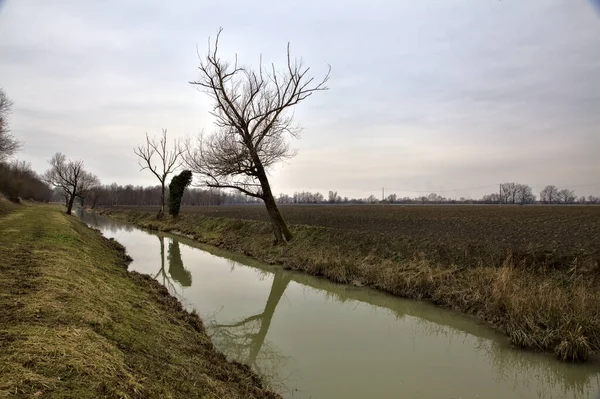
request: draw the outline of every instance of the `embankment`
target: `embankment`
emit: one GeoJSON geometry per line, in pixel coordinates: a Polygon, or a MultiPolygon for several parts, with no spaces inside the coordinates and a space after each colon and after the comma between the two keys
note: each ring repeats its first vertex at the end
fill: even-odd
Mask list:
{"type": "Polygon", "coordinates": [[[0,356],[0,397],[99,398],[276,398],[280,397],[264,388],[260,379],[245,366],[230,362],[214,349],[199,317],[183,310],[179,302],[168,294],[165,288],[151,278],[125,270],[128,260],[123,248],[114,241],[108,240],[73,217],[65,216],[56,206],[30,205],[4,206],[0,215],[0,356]]]}
{"type": "Polygon", "coordinates": [[[487,251],[475,251],[466,259],[464,253],[454,259],[448,255],[457,252],[452,248],[438,248],[433,252],[430,240],[421,245],[419,237],[409,237],[395,244],[373,233],[299,225],[290,226],[296,238],[285,246],[273,246],[270,224],[262,221],[231,219],[205,216],[186,212],[175,220],[168,218],[158,221],[154,213],[144,211],[109,209],[101,213],[145,228],[182,233],[202,242],[230,250],[237,251],[269,263],[327,278],[336,282],[368,286],[400,296],[428,300],[436,304],[475,315],[506,334],[514,345],[525,348],[553,352],[557,358],[566,361],[585,361],[600,350],[600,298],[596,295],[600,276],[597,255],[581,258],[567,264],[562,261],[548,257],[526,256],[508,251],[502,259],[476,255],[487,251]],[[448,254],[440,259],[439,253],[448,254]]]}

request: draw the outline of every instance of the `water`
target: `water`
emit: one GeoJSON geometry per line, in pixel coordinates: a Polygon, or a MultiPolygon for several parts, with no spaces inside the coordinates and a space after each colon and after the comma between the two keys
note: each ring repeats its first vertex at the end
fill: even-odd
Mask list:
{"type": "Polygon", "coordinates": [[[368,289],[334,284],[325,280],[272,267],[183,238],[161,233],[150,233],[120,222],[86,213],[82,216],[85,222],[122,243],[133,258],[129,269],[151,275],[163,284],[190,309],[195,309],[201,315],[216,347],[233,359],[251,365],[271,387],[287,398],[362,398],[600,398],[600,362],[596,361],[581,365],[563,364],[549,356],[510,348],[503,337],[468,317],[421,302],[401,299],[368,289]]]}

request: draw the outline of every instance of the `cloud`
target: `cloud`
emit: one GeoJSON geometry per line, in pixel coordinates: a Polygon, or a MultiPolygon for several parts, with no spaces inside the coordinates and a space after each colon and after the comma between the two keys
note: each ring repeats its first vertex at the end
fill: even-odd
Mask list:
{"type": "MultiPolygon", "coordinates": [[[[283,62],[288,40],[294,53],[301,57],[318,77],[332,64],[331,90],[311,97],[294,112],[303,129],[302,138],[294,144],[300,155],[271,172],[275,191],[315,190],[357,193],[383,186],[419,190],[475,187],[513,179],[534,185],[597,183],[600,115],[600,21],[589,3],[564,0],[469,2],[450,0],[442,2],[386,1],[331,3],[311,0],[296,4],[271,1],[259,2],[205,3],[193,1],[129,1],[78,2],[70,0],[20,2],[12,0],[0,10],[0,83],[15,103],[11,129],[27,144],[21,155],[41,171],[54,152],[61,151],[74,158],[81,158],[106,183],[154,184],[150,176],[139,172],[132,148],[150,134],[165,128],[178,137],[211,130],[210,100],[187,83],[196,78],[197,50],[205,51],[207,38],[223,25],[222,48],[224,57],[238,56],[243,64],[256,65],[261,53],[265,61],[283,62]]],[[[589,187],[586,192],[600,194],[600,187],[589,187]]]]}

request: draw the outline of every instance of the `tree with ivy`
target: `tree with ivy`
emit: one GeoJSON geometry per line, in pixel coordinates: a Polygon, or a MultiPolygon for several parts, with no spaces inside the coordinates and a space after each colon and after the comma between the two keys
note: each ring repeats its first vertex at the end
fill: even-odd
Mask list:
{"type": "Polygon", "coordinates": [[[178,216],[179,212],[180,212],[181,200],[186,187],[190,185],[192,181],[192,172],[188,170],[185,170],[178,175],[174,176],[171,181],[169,185],[169,199],[168,201],[169,213],[174,217],[178,216]]]}

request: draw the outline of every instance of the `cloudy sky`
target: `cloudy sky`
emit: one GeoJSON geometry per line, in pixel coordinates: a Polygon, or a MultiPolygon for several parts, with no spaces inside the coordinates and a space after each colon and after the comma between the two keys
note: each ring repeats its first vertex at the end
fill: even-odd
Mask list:
{"type": "MultiPolygon", "coordinates": [[[[412,196],[421,191],[435,191],[450,197],[483,195],[502,181],[517,181],[537,187],[549,184],[573,187],[600,183],[600,15],[589,0],[479,0],[329,1],[325,0],[229,2],[142,0],[0,0],[0,84],[15,103],[11,123],[13,133],[26,144],[19,157],[30,162],[40,172],[56,150],[85,161],[85,166],[105,183],[155,184],[148,172],[140,172],[132,148],[143,141],[145,133],[156,134],[166,127],[172,136],[192,136],[213,130],[208,97],[187,83],[197,77],[197,48],[204,53],[208,39],[222,25],[222,57],[237,57],[245,65],[256,65],[260,56],[282,66],[287,42],[291,43],[292,53],[303,59],[317,78],[331,65],[330,91],[318,93],[299,106],[295,115],[304,130],[294,145],[299,155],[271,172],[275,192],[337,190],[342,196],[363,197],[385,191],[412,196]]],[[[600,185],[575,188],[579,194],[600,194],[600,185]]]]}

